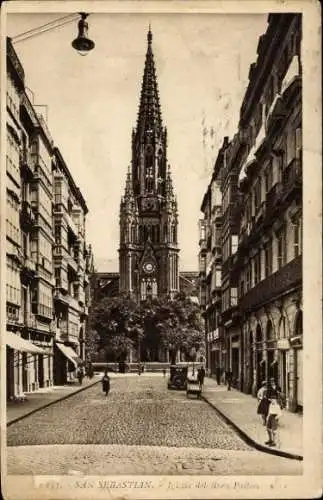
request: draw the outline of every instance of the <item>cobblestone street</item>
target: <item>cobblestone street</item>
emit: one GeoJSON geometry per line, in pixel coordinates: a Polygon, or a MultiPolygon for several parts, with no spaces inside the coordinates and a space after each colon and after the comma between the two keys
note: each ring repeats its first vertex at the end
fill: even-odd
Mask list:
{"type": "Polygon", "coordinates": [[[211,407],[201,400],[187,399],[185,392],[166,390],[166,379],[160,376],[132,376],[111,378],[111,393],[106,399],[99,384],[40,411],[12,425],[7,429],[8,449],[8,473],[13,474],[46,474],[50,473],[65,474],[111,474],[116,473],[145,474],[294,474],[301,473],[301,466],[299,462],[269,455],[257,451],[245,444],[230,427],[225,424],[211,407]]]}

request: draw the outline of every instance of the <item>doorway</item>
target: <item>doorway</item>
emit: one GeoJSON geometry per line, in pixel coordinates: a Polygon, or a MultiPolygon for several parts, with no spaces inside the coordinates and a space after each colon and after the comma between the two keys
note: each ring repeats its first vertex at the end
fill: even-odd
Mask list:
{"type": "Polygon", "coordinates": [[[265,364],[263,358],[263,347],[262,343],[263,341],[262,330],[260,325],[258,322],[256,330],[256,373],[257,391],[261,385],[262,382],[265,378],[265,364]]]}
{"type": "Polygon", "coordinates": [[[27,358],[27,354],[28,353],[24,352],[22,354],[22,388],[23,392],[28,392],[28,369],[27,358]]]}
{"type": "Polygon", "coordinates": [[[253,382],[254,374],[254,366],[253,347],[253,336],[252,332],[250,332],[249,337],[249,366],[248,385],[248,392],[249,394],[252,393],[253,382]]]}
{"type": "Polygon", "coordinates": [[[43,388],[44,386],[44,361],[43,356],[41,353],[38,357],[38,378],[39,388],[43,388]]]}

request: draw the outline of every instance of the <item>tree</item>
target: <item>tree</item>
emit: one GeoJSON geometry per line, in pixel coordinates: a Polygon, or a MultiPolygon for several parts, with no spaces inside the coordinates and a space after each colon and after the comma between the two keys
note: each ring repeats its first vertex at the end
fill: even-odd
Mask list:
{"type": "Polygon", "coordinates": [[[191,359],[190,354],[193,347],[196,353],[204,344],[204,336],[199,307],[196,303],[192,302],[190,298],[181,292],[173,299],[165,298],[158,298],[142,304],[143,310],[143,316],[145,319],[145,324],[149,323],[150,329],[145,328],[145,339],[149,341],[150,336],[157,340],[159,345],[169,351],[172,363],[174,363],[176,358],[176,354],[179,350],[184,354],[186,359],[191,359]]]}
{"type": "Polygon", "coordinates": [[[128,296],[111,297],[105,297],[92,307],[90,316],[91,326],[98,336],[98,350],[102,349],[105,351],[107,360],[120,361],[125,361],[130,349],[139,342],[143,334],[142,323],[139,306],[128,296]]]}
{"type": "Polygon", "coordinates": [[[195,355],[204,344],[204,337],[199,306],[182,292],[174,298],[164,297],[151,299],[138,304],[127,295],[111,298],[105,297],[91,308],[90,319],[91,330],[97,334],[96,346],[97,350],[105,352],[106,360],[113,361],[125,361],[131,348],[137,348],[140,359],[141,346],[147,360],[158,360],[159,349],[162,348],[170,353],[171,362],[175,363],[176,355],[178,351],[182,352],[187,360],[195,359],[195,355]]]}

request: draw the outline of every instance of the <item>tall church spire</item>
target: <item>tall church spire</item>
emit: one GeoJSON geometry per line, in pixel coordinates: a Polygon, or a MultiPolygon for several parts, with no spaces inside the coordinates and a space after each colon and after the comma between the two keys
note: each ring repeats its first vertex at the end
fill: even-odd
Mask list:
{"type": "Polygon", "coordinates": [[[131,294],[138,301],[158,296],[174,296],[178,290],[179,249],[177,236],[178,218],[177,206],[170,169],[167,169],[167,131],[162,122],[155,65],[152,46],[153,35],[150,26],[147,35],[147,46],[136,127],[132,131],[132,151],[131,168],[128,172],[125,190],[120,209],[120,246],[119,251],[120,291],[131,294]]]}
{"type": "Polygon", "coordinates": [[[148,43],[145,62],[144,73],[142,82],[140,102],[137,123],[137,133],[142,134],[150,130],[155,132],[162,130],[162,122],[160,109],[159,96],[156,73],[155,65],[152,47],[152,41],[153,37],[150,25],[147,35],[147,41],[148,43]]]}

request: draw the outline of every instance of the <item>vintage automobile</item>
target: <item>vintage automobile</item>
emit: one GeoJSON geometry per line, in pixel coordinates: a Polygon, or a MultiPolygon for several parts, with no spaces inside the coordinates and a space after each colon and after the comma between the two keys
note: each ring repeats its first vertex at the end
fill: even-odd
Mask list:
{"type": "Polygon", "coordinates": [[[167,385],[168,389],[171,389],[186,390],[187,375],[188,365],[186,364],[178,364],[174,365],[170,365],[170,376],[167,385]]]}

